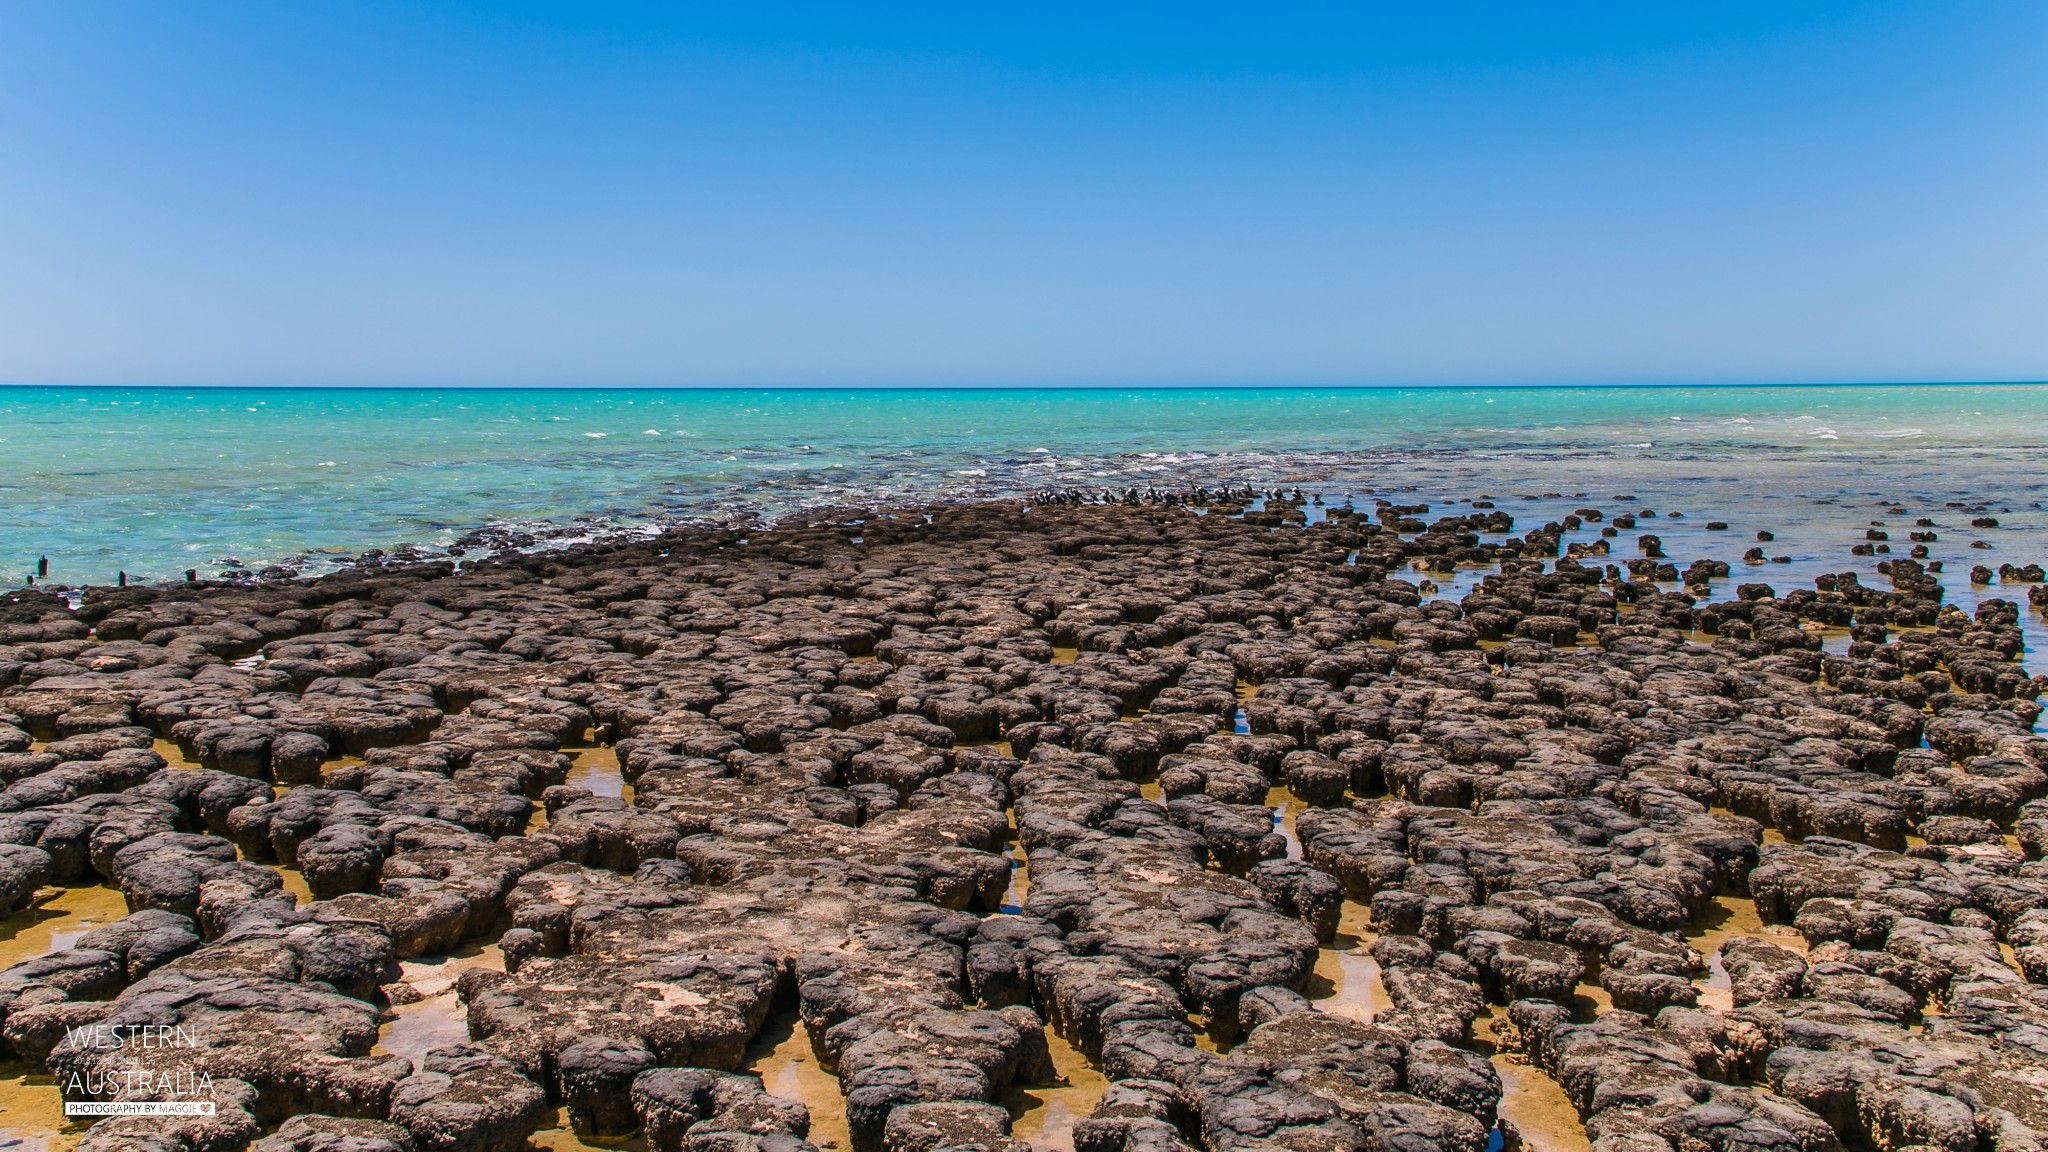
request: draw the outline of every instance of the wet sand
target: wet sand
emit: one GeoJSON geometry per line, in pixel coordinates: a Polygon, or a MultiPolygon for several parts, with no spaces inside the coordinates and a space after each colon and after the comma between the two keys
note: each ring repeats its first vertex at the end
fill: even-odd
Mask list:
{"type": "Polygon", "coordinates": [[[1502,1083],[1503,1094],[1499,1107],[1500,1129],[1504,1134],[1511,1126],[1522,1148],[1537,1152],[1585,1152],[1591,1146],[1577,1112],[1557,1082],[1516,1055],[1496,1052],[1489,1058],[1502,1083]]]}
{"type": "Polygon", "coordinates": [[[1108,1082],[1084,1056],[1053,1031],[1047,1031],[1048,1047],[1058,1079],[1054,1084],[1013,1086],[1000,1101],[1013,1117],[1013,1136],[1028,1143],[1038,1152],[1074,1152],[1072,1127],[1075,1120],[1091,1116],[1108,1082]]]}
{"type": "Polygon", "coordinates": [[[1790,925],[1764,924],[1752,899],[1721,895],[1713,898],[1707,912],[1685,928],[1686,942],[1700,954],[1707,967],[1707,975],[1693,982],[1701,988],[1700,1001],[1702,1006],[1725,1012],[1733,1008],[1729,978],[1721,962],[1720,949],[1727,940],[1742,937],[1761,938],[1804,956],[1809,950],[1807,941],[1790,925]]]}
{"type": "Polygon", "coordinates": [[[42,890],[32,907],[0,922],[0,969],[68,947],[83,933],[127,916],[127,905],[119,892],[103,885],[84,887],[49,887],[42,890]]]}
{"type": "Polygon", "coordinates": [[[1001,915],[1020,915],[1029,891],[1029,862],[1021,848],[1012,848],[1008,858],[1011,862],[1010,879],[999,905],[1001,915]]]}
{"type": "Polygon", "coordinates": [[[505,969],[502,951],[495,945],[470,945],[448,956],[400,962],[400,983],[407,989],[399,995],[419,997],[409,1003],[398,1003],[395,996],[389,1019],[380,1026],[379,1039],[371,1054],[406,1056],[417,1064],[429,1050],[446,1045],[465,1043],[469,1040],[465,1010],[453,988],[461,973],[473,968],[505,969]]]}
{"type": "Polygon", "coordinates": [[[181,746],[174,741],[160,737],[152,743],[152,750],[165,759],[168,767],[197,768],[201,766],[198,762],[187,757],[181,746]]]}
{"type": "Polygon", "coordinates": [[[54,1079],[43,1071],[18,1063],[0,1063],[0,1150],[7,1152],[70,1152],[89,1129],[89,1125],[67,1119],[62,1113],[62,1100],[54,1079]]]}
{"type": "MultiPolygon", "coordinates": [[[[101,884],[87,887],[45,888],[33,906],[0,923],[0,969],[70,947],[82,933],[123,918],[128,910],[120,892],[101,884]]],[[[55,1081],[42,1068],[16,1063],[0,1063],[0,1152],[69,1152],[88,1127],[67,1122],[62,1115],[62,1100],[55,1081]]]]}
{"type": "Polygon", "coordinates": [[[1272,814],[1275,832],[1281,835],[1287,843],[1286,860],[1301,860],[1303,856],[1302,846],[1296,834],[1296,822],[1299,815],[1307,806],[1297,798],[1284,786],[1276,786],[1269,789],[1263,803],[1272,814]]]}
{"type": "Polygon", "coordinates": [[[595,796],[617,798],[630,805],[633,801],[633,788],[624,781],[616,750],[608,745],[564,748],[564,753],[571,757],[572,765],[564,781],[566,785],[588,789],[595,796]]]}
{"type": "Polygon", "coordinates": [[[843,1096],[837,1077],[820,1066],[793,1002],[779,1006],[749,1047],[743,1070],[759,1077],[768,1094],[803,1103],[810,1112],[809,1141],[828,1152],[849,1152],[852,1146],[843,1096]]]}
{"type": "Polygon", "coordinates": [[[643,1135],[616,1140],[592,1137],[586,1138],[577,1134],[571,1124],[566,1107],[554,1107],[551,1117],[542,1128],[533,1133],[527,1140],[527,1147],[555,1152],[580,1152],[585,1149],[600,1152],[615,1152],[619,1150],[638,1152],[648,1147],[643,1135]]]}
{"type": "Polygon", "coordinates": [[[1369,909],[1363,904],[1347,900],[1342,905],[1337,932],[1332,942],[1320,949],[1305,993],[1317,1009],[1367,1023],[1392,1007],[1392,1002],[1380,978],[1379,964],[1366,953],[1379,934],[1369,926],[1369,909]]]}

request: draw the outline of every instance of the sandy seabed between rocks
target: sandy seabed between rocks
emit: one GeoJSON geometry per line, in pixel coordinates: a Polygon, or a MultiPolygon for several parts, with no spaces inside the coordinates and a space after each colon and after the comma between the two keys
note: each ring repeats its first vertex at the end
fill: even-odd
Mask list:
{"type": "Polygon", "coordinates": [[[993,503],[822,515],[748,535],[716,530],[480,562],[355,571],[308,582],[91,591],[77,607],[29,592],[0,605],[0,937],[0,1129],[24,1150],[476,1152],[625,1145],[669,1152],[1343,1150],[2040,1149],[2048,1123],[2048,742],[2033,732],[2043,685],[2020,665],[2022,603],[1984,596],[1965,614],[1921,563],[1889,561],[1884,586],[1829,572],[1809,587],[1727,586],[1727,563],[1662,571],[1654,537],[1625,568],[1607,545],[1564,538],[1625,515],[1595,507],[1525,531],[1484,503],[1425,522],[1425,508],[1324,509],[1313,523],[1284,498],[1255,509],[993,503]],[[216,1116],[65,1122],[59,1097],[153,1098],[202,1076],[216,1116]],[[161,1026],[178,1044],[104,1043],[161,1026]]]}

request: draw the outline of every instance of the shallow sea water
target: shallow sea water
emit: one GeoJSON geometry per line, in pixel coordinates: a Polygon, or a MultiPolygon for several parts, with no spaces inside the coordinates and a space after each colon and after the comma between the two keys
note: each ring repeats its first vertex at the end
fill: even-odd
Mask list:
{"type": "Polygon", "coordinates": [[[441,550],[480,526],[574,535],[753,512],[774,516],[809,507],[1017,495],[1043,487],[1125,488],[1249,483],[1433,504],[1486,493],[1526,520],[1511,498],[1542,493],[1635,494],[1654,507],[1777,529],[1784,541],[1862,525],[1871,502],[1889,497],[1936,508],[1951,500],[2013,507],[2002,520],[2030,549],[2048,523],[2038,462],[2048,446],[2048,386],[1935,387],[1090,390],[476,390],[0,388],[0,582],[17,583],[46,555],[57,583],[112,583],[117,571],[151,581],[284,563],[315,572],[370,549],[410,543],[441,550]]]}

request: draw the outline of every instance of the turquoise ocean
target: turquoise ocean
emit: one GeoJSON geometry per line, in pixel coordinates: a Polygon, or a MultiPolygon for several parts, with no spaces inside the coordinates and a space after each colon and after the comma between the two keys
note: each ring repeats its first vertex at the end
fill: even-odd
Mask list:
{"type": "Polygon", "coordinates": [[[1626,494],[1663,515],[1667,552],[1736,558],[1762,527],[1805,569],[1844,567],[1873,519],[1904,529],[1899,510],[1943,524],[1935,554],[1951,565],[2048,559],[2048,386],[1945,386],[1112,390],[485,390],[0,388],[0,578],[17,585],[47,555],[50,582],[74,585],[246,570],[324,571],[368,550],[413,545],[435,555],[481,527],[528,546],[752,513],[771,518],[808,508],[1012,496],[1050,487],[1094,490],[1245,483],[1323,493],[1327,501],[1431,503],[1488,495],[1527,526],[1626,494]],[[2001,520],[1996,534],[1968,529],[1969,508],[2001,520]],[[1699,536],[1707,518],[1729,522],[1729,532],[1699,536]]]}

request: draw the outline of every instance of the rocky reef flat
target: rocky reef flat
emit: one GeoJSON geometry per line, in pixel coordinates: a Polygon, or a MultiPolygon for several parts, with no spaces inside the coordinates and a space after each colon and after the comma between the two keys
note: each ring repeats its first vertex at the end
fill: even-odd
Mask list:
{"type": "Polygon", "coordinates": [[[1366,1151],[1822,1152],[1849,1149],[2035,1152],[2048,1140],[2048,762],[2016,600],[1982,596],[1964,613],[1919,558],[1779,586],[1730,580],[1740,555],[1672,560],[1617,507],[1523,526],[1489,504],[1310,509],[1285,498],[1260,503],[1014,501],[816,514],[770,528],[710,529],[455,564],[388,564],[305,581],[10,593],[0,605],[0,942],[0,1122],[15,1138],[100,1152],[494,1152],[589,1145],[689,1152],[1366,1151]],[[215,1115],[63,1121],[57,1100],[211,1099],[215,1115]]]}

